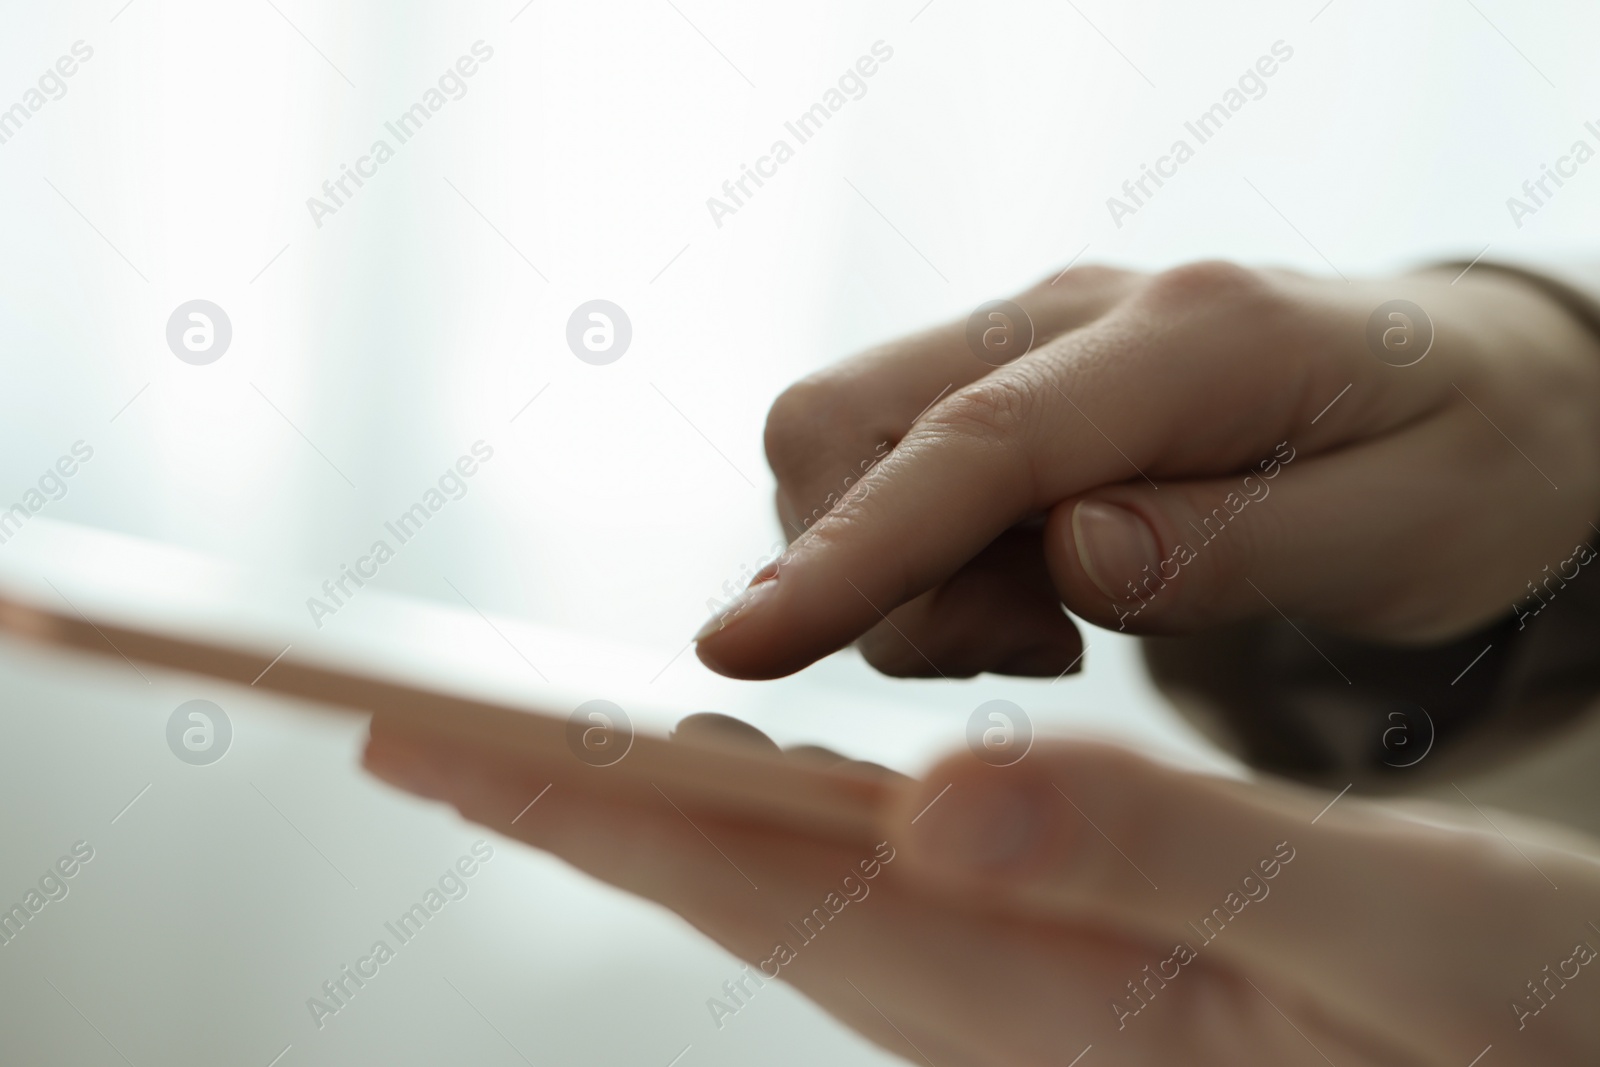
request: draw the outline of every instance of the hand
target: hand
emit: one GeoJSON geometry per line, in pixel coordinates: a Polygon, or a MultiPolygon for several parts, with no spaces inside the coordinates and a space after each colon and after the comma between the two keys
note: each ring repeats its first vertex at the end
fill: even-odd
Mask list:
{"type": "MultiPolygon", "coordinates": [[[[551,852],[588,874],[670,908],[750,965],[707,995],[707,1028],[739,1025],[735,1016],[774,974],[886,1049],[913,1062],[949,1067],[1071,1064],[1090,1045],[1081,1067],[1178,1063],[1200,1067],[1263,1063],[1311,1067],[1466,1067],[1492,1043],[1485,1066],[1595,1063],[1600,1057],[1600,985],[1597,844],[1517,824],[1511,816],[1482,814],[1443,808],[1412,815],[1346,796],[1324,811],[1332,795],[1184,773],[1102,744],[1041,745],[1015,766],[998,771],[964,754],[941,763],[922,783],[902,778],[877,849],[839,846],[652,803],[633,804],[559,784],[513,825],[511,821],[548,783],[502,758],[441,742],[408,742],[375,723],[366,766],[401,787],[454,804],[467,818],[551,852]]],[[[725,733],[733,721],[705,715],[680,725],[679,734],[725,733]]],[[[828,759],[814,748],[792,758],[828,759]]]]}
{"type": "MultiPolygon", "coordinates": [[[[699,656],[718,672],[747,679],[786,675],[855,640],[877,668],[897,675],[1056,674],[1077,663],[1082,646],[1061,605],[1095,624],[1140,633],[1173,633],[1280,612],[1375,641],[1424,642],[1456,637],[1509,612],[1595,533],[1600,514],[1600,343],[1552,299],[1514,276],[1481,267],[1453,283],[1449,273],[1350,283],[1203,262],[1153,276],[1080,268],[1018,296],[1039,338],[1027,354],[996,369],[974,356],[961,321],[857,357],[790,387],[772,407],[765,438],[790,551],[701,633],[699,656]],[[1424,307],[1437,333],[1421,362],[1402,367],[1379,359],[1367,342],[1369,316],[1396,297],[1424,307]]],[[[1427,325],[1420,322],[1390,338],[1420,345],[1427,325]]]]}

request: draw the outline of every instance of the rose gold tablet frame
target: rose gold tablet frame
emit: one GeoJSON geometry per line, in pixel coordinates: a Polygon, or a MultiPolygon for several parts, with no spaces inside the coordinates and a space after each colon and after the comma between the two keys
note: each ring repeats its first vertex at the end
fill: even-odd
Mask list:
{"type": "Polygon", "coordinates": [[[0,632],[57,647],[200,675],[346,711],[371,713],[387,728],[421,738],[438,737],[481,747],[488,757],[519,762],[552,782],[660,799],[657,789],[682,806],[721,818],[779,827],[842,842],[867,843],[878,840],[878,818],[888,790],[883,779],[856,768],[821,769],[796,765],[775,754],[678,742],[644,734],[635,736],[623,759],[600,768],[582,761],[568,744],[567,719],[527,708],[471,698],[334,664],[298,662],[286,656],[262,673],[269,660],[260,653],[191,634],[143,628],[132,622],[43,607],[0,590],[0,632]]]}

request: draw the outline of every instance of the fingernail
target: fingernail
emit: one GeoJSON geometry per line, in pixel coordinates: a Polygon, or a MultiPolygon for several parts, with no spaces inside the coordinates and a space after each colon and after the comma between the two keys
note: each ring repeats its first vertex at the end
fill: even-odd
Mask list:
{"type": "Polygon", "coordinates": [[[1043,833],[1042,820],[1037,806],[1026,795],[1005,786],[964,792],[954,791],[917,817],[912,829],[915,852],[922,862],[942,873],[959,876],[993,875],[1021,865],[1034,850],[1043,833]]]}
{"type": "Polygon", "coordinates": [[[1133,510],[1102,502],[1085,500],[1075,506],[1072,517],[1073,536],[1081,565],[1097,588],[1114,601],[1130,598],[1129,583],[1137,583],[1146,568],[1154,570],[1161,562],[1158,543],[1148,524],[1133,510]]]}
{"type": "Polygon", "coordinates": [[[757,573],[746,590],[708,620],[694,636],[693,641],[698,643],[725,628],[737,618],[771,597],[776,590],[776,584],[779,573],[779,561],[772,561],[757,573]]]}
{"type": "Polygon", "coordinates": [[[781,754],[781,749],[771,738],[754,726],[741,720],[717,712],[698,712],[686,717],[674,726],[669,736],[672,740],[716,746],[730,746],[738,751],[748,752],[753,749],[775,755],[781,754]]]}

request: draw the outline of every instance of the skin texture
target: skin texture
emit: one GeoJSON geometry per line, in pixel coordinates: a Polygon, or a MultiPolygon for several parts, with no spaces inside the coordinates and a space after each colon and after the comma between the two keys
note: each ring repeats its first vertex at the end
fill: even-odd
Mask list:
{"type": "MultiPolygon", "coordinates": [[[[877,668],[896,675],[1053,674],[1080,668],[1084,644],[1062,606],[1092,623],[1137,633],[1179,633],[1276,612],[1375,640],[1412,644],[1454,637],[1507,613],[1534,579],[1600,530],[1600,367],[1596,340],[1558,305],[1524,282],[1492,272],[1345,283],[1203,262],[1152,276],[1086,267],[1018,295],[1038,338],[1026,355],[996,368],[969,350],[961,321],[869,352],[791,387],[772,408],[765,439],[790,550],[699,635],[698,654],[711,668],[742,679],[784,676],[854,641],[877,668]],[[1399,297],[1423,306],[1437,331],[1425,359],[1403,368],[1379,359],[1366,340],[1373,309],[1399,297]],[[1131,595],[1140,560],[1172,559],[1184,543],[1200,548],[1131,595]],[[1225,533],[1193,537],[1220,505],[1225,533]]],[[[1241,782],[1183,772],[1106,745],[1042,743],[1009,769],[957,754],[917,782],[880,769],[894,786],[870,895],[847,905],[804,945],[792,929],[873,854],[705,813],[563,785],[511,822],[548,783],[500,755],[399,733],[377,718],[365,758],[372,773],[674,911],[743,960],[768,968],[779,940],[799,946],[779,977],[890,1052],[938,1067],[1153,1064],[1426,1067],[1599,1062],[1600,842],[1471,806],[1423,808],[1325,796],[1271,781],[1241,782]]],[[[685,737],[772,746],[742,723],[704,715],[679,726],[685,737]]],[[[840,757],[809,747],[788,758],[826,763],[840,757]]]]}
{"type": "Polygon", "coordinates": [[[1078,664],[1082,643],[1061,605],[1091,623],[1135,633],[1177,633],[1278,612],[1368,639],[1405,644],[1450,639],[1508,613],[1542,574],[1595,534],[1600,515],[1600,352],[1593,337],[1560,306],[1524,281],[1480,267],[1458,281],[1436,274],[1346,283],[1206,261],[1154,275],[1083,267],[1017,296],[1038,337],[1031,351],[997,369],[973,355],[961,321],[873,350],[797,383],[778,398],[765,437],[790,551],[702,632],[697,651],[708,667],[738,678],[770,678],[790,673],[854,641],[877,668],[894,675],[1056,674],[1078,664]],[[1437,333],[1424,359],[1403,368],[1378,359],[1367,342],[1367,320],[1381,304],[1400,297],[1424,307],[1437,333]],[[1143,543],[1167,564],[1137,597],[1126,584],[1141,574],[1128,553],[1143,543]],[[1121,534],[1077,505],[1116,505],[1146,531],[1121,534]],[[1208,541],[1200,525],[1221,506],[1226,532],[1208,541]],[[1083,534],[1086,525],[1109,531],[1098,552],[1083,534]],[[1266,480],[1261,466],[1285,459],[1266,480]]]}
{"type": "MultiPolygon", "coordinates": [[[[1600,962],[1571,963],[1579,941],[1600,949],[1596,845],[1498,813],[1381,806],[1347,796],[1319,816],[1333,797],[1269,783],[1245,783],[1186,773],[1098,743],[1041,745],[1014,767],[996,770],[965,754],[945,761],[920,782],[893,775],[897,799],[884,816],[875,878],[860,878],[875,853],[673,808],[666,800],[629,802],[557,785],[513,825],[511,821],[548,783],[522,768],[442,740],[406,738],[376,721],[365,760],[370,771],[403,788],[453,805],[467,818],[554,854],[584,872],[671,909],[757,970],[783,940],[795,950],[791,963],[765,965],[843,1022],[906,1061],[952,1067],[1066,1065],[1089,1045],[1095,1064],[1233,1067],[1243,1062],[1313,1067],[1464,1067],[1491,1044],[1494,1064],[1577,1064],[1600,1058],[1600,962]],[[790,928],[843,887],[855,896],[806,944],[790,928]],[[1208,943],[1197,927],[1218,908],[1228,916],[1208,943]],[[1525,985],[1559,971],[1546,988],[1540,1000],[1525,985]],[[1194,958],[1176,963],[1177,944],[1190,945],[1194,958]]],[[[700,716],[679,734],[714,734],[719,716],[700,716]]],[[[740,723],[729,730],[729,743],[770,743],[740,723]]],[[[814,747],[790,758],[838,759],[814,747]]]]}

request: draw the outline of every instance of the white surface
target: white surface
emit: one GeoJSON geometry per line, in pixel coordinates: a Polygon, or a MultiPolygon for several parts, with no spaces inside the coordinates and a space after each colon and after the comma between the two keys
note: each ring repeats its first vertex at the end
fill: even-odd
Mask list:
{"type": "MultiPolygon", "coordinates": [[[[12,813],[0,865],[0,901],[20,900],[40,873],[79,840],[95,849],[62,898],[46,905],[0,953],[0,992],[25,1023],[7,1029],[7,1062],[265,1062],[286,1047],[293,1063],[512,1062],[515,1050],[537,1062],[664,1063],[687,1046],[695,1064],[883,1062],[786,988],[774,987],[720,1028],[705,1006],[739,966],[675,919],[490,834],[496,851],[451,903],[335,1016],[318,1025],[306,1002],[379,939],[397,944],[382,925],[406,910],[481,835],[444,811],[412,801],[360,776],[353,766],[365,731],[359,720],[289,707],[248,690],[97,658],[0,643],[8,711],[0,808],[12,813]],[[173,707],[199,697],[222,705],[233,723],[232,747],[220,761],[201,768],[181,763],[167,750],[164,729],[173,707]]],[[[742,686],[706,675],[639,682],[655,661],[635,650],[589,642],[502,619],[495,621],[519,647],[545,646],[555,663],[593,677],[597,692],[622,699],[641,726],[658,726],[689,710],[712,708],[745,716],[784,742],[820,741],[912,771],[960,738],[975,703],[1004,694],[1029,709],[1044,734],[1103,730],[1151,748],[1174,749],[1179,739],[1127,663],[1057,685],[1041,682],[894,683],[874,676],[855,657],[839,657],[810,672],[804,686],[742,686]]],[[[96,567],[72,560],[137,555],[107,550],[105,539],[39,520],[33,533],[51,541],[6,559],[7,578],[25,566],[83,604],[96,567]]],[[[484,623],[456,608],[426,606],[374,590],[370,619],[396,613],[421,631],[451,636],[462,663],[496,670],[484,650],[501,649],[507,674],[470,682],[503,693],[518,691],[516,653],[492,641],[460,643],[459,635],[484,623]]],[[[1103,637],[1093,645],[1099,663],[1127,659],[1132,644],[1103,637]]],[[[159,571],[164,579],[189,566],[181,558],[159,571]]],[[[526,681],[522,691],[548,693],[553,687],[526,681]]]]}

